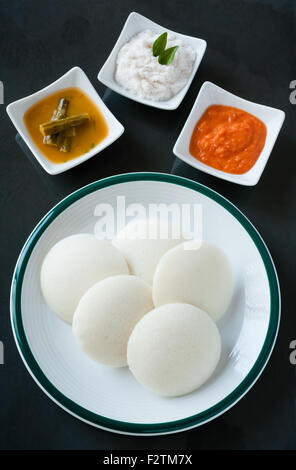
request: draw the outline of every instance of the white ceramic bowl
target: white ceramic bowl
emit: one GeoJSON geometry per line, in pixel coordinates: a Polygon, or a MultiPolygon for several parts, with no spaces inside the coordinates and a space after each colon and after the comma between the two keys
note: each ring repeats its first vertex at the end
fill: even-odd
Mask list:
{"type": "Polygon", "coordinates": [[[177,33],[157,24],[136,12],[132,12],[127,19],[120,35],[112,51],[98,74],[98,80],[111,89],[122,95],[146,105],[166,110],[174,110],[179,106],[187,92],[200,64],[206,49],[207,44],[205,40],[177,33]],[[146,29],[149,29],[159,34],[167,31],[182,39],[194,49],[196,53],[196,59],[192,71],[184,88],[169,100],[163,101],[155,101],[142,98],[120,86],[115,80],[114,76],[116,65],[117,54],[123,45],[130,40],[132,36],[146,29]]]}
{"type": "Polygon", "coordinates": [[[88,78],[82,69],[76,66],[71,69],[64,75],[50,85],[35,93],[29,96],[16,101],[7,106],[7,112],[18,132],[26,143],[37,160],[40,164],[49,174],[53,175],[61,173],[74,167],[87,160],[98,153],[111,144],[120,137],[124,130],[122,125],[109,110],[98,94],[88,78]],[[38,101],[59,90],[70,87],[78,87],[90,98],[100,111],[105,118],[108,128],[108,135],[98,144],[86,153],[78,157],[61,164],[56,164],[51,162],[44,156],[33,142],[25,125],[23,117],[27,110],[38,101]]]}
{"type": "Polygon", "coordinates": [[[200,184],[181,177],[157,173],[134,173],[110,177],[84,187],[65,198],[44,217],[29,237],[19,257],[12,281],[11,298],[11,320],[17,347],[31,375],[47,395],[65,410],[90,424],[116,432],[140,435],[170,433],[188,429],[202,424],[218,416],[234,405],[250,389],[262,372],[271,354],[278,330],[280,315],[280,295],[276,271],[269,253],[260,235],[244,215],[230,202],[214,191],[200,184]],[[165,398],[157,396],[142,387],[133,377],[127,368],[114,369],[103,366],[89,359],[76,345],[70,327],[49,310],[42,297],[39,283],[40,265],[47,251],[60,239],[76,232],[93,232],[99,220],[95,213],[96,204],[111,204],[116,213],[118,195],[126,196],[126,209],[130,204],[141,203],[147,209],[149,204],[201,204],[203,213],[203,238],[223,249],[229,258],[234,273],[235,287],[233,298],[227,312],[218,323],[222,341],[222,355],[216,370],[208,382],[191,394],[176,398],[165,398]]]}
{"type": "Polygon", "coordinates": [[[285,118],[285,114],[283,111],[270,107],[245,100],[233,94],[210,82],[205,82],[202,86],[190,113],[178,138],[173,149],[175,155],[190,165],[204,172],[238,184],[250,186],[257,184],[262,174],[285,118]],[[257,161],[249,171],[241,175],[227,173],[209,166],[203,163],[192,156],[189,151],[189,146],[192,133],[197,122],[208,107],[215,104],[236,107],[248,112],[260,119],[265,123],[267,130],[267,134],[264,147],[257,161]]]}

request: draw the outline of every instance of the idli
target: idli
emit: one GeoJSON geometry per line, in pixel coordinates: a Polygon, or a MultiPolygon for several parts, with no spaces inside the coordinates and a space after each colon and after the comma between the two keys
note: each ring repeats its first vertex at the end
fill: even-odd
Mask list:
{"type": "Polygon", "coordinates": [[[233,277],[230,264],[224,253],[218,247],[204,242],[199,249],[191,242],[181,244],[164,254],[157,267],[154,278],[153,287],[153,298],[155,306],[159,306],[167,303],[176,302],[183,302],[188,303],[200,308],[205,311],[216,321],[224,314],[230,303],[233,291],[233,277]]]}
{"type": "Polygon", "coordinates": [[[120,274],[129,274],[129,270],[126,262],[122,254],[110,243],[105,240],[99,240],[92,234],[83,233],[69,236],[61,240],[52,247],[45,257],[41,267],[40,278],[41,289],[45,300],[50,308],[60,317],[67,322],[71,323],[74,312],[82,295],[95,283],[109,276],[120,274]]]}
{"type": "Polygon", "coordinates": [[[149,218],[147,219],[137,219],[132,221],[121,230],[113,241],[113,243],[124,255],[130,269],[130,273],[139,277],[152,285],[155,269],[162,255],[167,251],[185,240],[180,230],[180,228],[163,218],[149,218]]]}
{"type": "Polygon", "coordinates": [[[127,365],[127,343],[130,335],[136,323],[149,311],[153,308],[151,286],[141,279],[134,276],[114,276],[97,283],[88,290],[81,299],[76,310],[74,315],[72,328],[74,336],[78,344],[85,353],[95,360],[106,365],[118,367],[127,365]]]}
{"type": "Polygon", "coordinates": [[[187,394],[201,386],[212,374],[215,369],[220,358],[221,350],[221,341],[219,332],[216,325],[208,314],[194,306],[182,303],[171,303],[154,309],[142,318],[135,327],[128,342],[127,354],[128,364],[133,375],[143,386],[159,395],[171,397],[187,394]]]}

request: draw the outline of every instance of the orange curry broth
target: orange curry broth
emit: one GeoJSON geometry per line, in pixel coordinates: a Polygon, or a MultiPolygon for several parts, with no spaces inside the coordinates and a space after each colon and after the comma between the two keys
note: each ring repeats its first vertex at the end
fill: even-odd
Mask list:
{"type": "Polygon", "coordinates": [[[108,126],[103,116],[97,107],[87,95],[80,89],[75,87],[60,90],[49,95],[32,106],[24,115],[24,121],[31,138],[40,151],[47,159],[56,164],[64,162],[78,157],[90,150],[105,138],[108,134],[108,126]],[[65,98],[69,100],[69,105],[66,117],[87,112],[90,116],[90,121],[76,128],[76,134],[72,139],[71,149],[68,153],[60,152],[58,148],[43,144],[43,137],[39,128],[40,124],[50,121],[54,111],[57,107],[61,98],[65,98]]]}
{"type": "Polygon", "coordinates": [[[192,134],[189,149],[192,156],[211,167],[233,174],[243,174],[250,170],[257,160],[264,146],[266,138],[266,127],[264,123],[254,116],[242,110],[232,107],[220,105],[211,105],[204,113],[196,125],[192,134]]]}

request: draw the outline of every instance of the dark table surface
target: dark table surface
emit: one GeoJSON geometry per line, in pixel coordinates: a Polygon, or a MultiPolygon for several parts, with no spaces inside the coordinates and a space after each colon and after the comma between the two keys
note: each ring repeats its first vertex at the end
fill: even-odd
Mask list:
{"type": "Polygon", "coordinates": [[[5,362],[0,368],[0,449],[278,449],[296,449],[296,367],[289,362],[290,342],[296,338],[295,281],[296,183],[295,127],[296,107],[289,102],[291,80],[296,79],[295,1],[291,0],[72,0],[8,0],[0,0],[0,79],[4,85],[4,105],[0,105],[0,203],[1,225],[0,236],[1,258],[0,283],[0,339],[4,344],[5,362]],[[110,175],[131,171],[158,171],[178,174],[203,183],[224,195],[240,208],[256,226],[269,247],[278,271],[282,295],[282,321],[274,351],[264,372],[248,394],[233,408],[217,419],[199,428],[175,435],[155,437],[135,437],[118,435],[93,428],[69,415],[48,399],[28,374],[17,351],[12,335],[9,317],[9,294],[11,278],[18,255],[28,235],[42,216],[62,198],[83,185],[110,175]],[[99,93],[126,128],[124,135],[101,154],[78,167],[59,176],[49,176],[28,157],[5,110],[6,105],[47,85],[75,65],[82,67],[99,93]],[[175,159],[172,148],[204,80],[211,81],[245,98],[284,110],[286,114],[284,125],[261,180],[255,187],[243,187],[208,176],[175,159]],[[138,104],[105,89],[97,80],[97,73],[108,55],[130,11],[137,11],[170,29],[206,39],[208,47],[200,68],[181,106],[175,111],[161,111],[138,104]]]}

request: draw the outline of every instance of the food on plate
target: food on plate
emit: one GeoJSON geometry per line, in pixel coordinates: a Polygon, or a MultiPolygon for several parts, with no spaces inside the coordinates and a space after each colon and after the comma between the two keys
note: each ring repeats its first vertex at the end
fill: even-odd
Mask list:
{"type": "Polygon", "coordinates": [[[135,35],[126,43],[121,48],[118,53],[116,61],[115,79],[119,85],[142,98],[155,101],[165,101],[176,95],[186,84],[192,71],[196,56],[195,52],[192,47],[180,38],[168,32],[165,46],[169,47],[165,50],[161,49],[159,56],[153,56],[153,46],[160,36],[151,30],[144,30],[135,35]]]}
{"type": "Polygon", "coordinates": [[[68,129],[73,127],[75,128],[85,123],[85,122],[89,122],[90,118],[88,113],[83,113],[60,119],[54,120],[44,123],[39,126],[41,134],[44,136],[58,135],[62,132],[68,129]]]}
{"type": "Polygon", "coordinates": [[[105,119],[97,107],[87,95],[80,89],[76,87],[71,87],[54,92],[36,103],[32,107],[28,109],[24,116],[24,122],[29,133],[34,143],[45,157],[53,163],[63,163],[68,160],[78,157],[86,153],[92,149],[108,135],[108,127],[105,119]]]}
{"type": "MultiPolygon", "coordinates": [[[[64,98],[61,98],[58,105],[57,109],[54,110],[53,113],[51,120],[55,120],[62,119],[66,117],[69,103],[69,101],[64,98]]],[[[57,143],[57,135],[48,135],[43,138],[43,143],[49,145],[56,147],[57,147],[61,150],[63,144],[60,142],[59,146],[57,143]]]]}
{"type": "Polygon", "coordinates": [[[104,279],[109,276],[121,274],[126,275],[130,273],[126,262],[123,256],[112,244],[105,240],[99,240],[93,235],[84,233],[69,236],[56,243],[49,251],[46,255],[41,266],[40,277],[40,283],[42,292],[45,300],[50,308],[60,317],[71,324],[74,312],[82,295],[93,285],[97,282],[104,279]]]}
{"type": "Polygon", "coordinates": [[[212,105],[206,110],[197,123],[191,137],[189,150],[191,155],[203,163],[219,170],[234,174],[243,174],[250,170],[256,162],[265,144],[266,136],[267,132],[265,124],[259,119],[246,111],[233,107],[220,105],[212,105]]]}
{"type": "Polygon", "coordinates": [[[196,307],[185,303],[172,303],[156,308],[143,317],[136,325],[128,341],[127,356],[129,368],[136,379],[146,388],[160,395],[171,397],[187,394],[198,388],[209,379],[216,367],[220,358],[221,350],[221,341],[220,334],[216,325],[208,314],[196,307]]]}
{"type": "Polygon", "coordinates": [[[156,269],[153,282],[153,298],[155,306],[159,306],[167,303],[176,302],[182,302],[194,305],[205,311],[216,321],[224,314],[230,303],[233,291],[233,278],[231,266],[225,254],[217,247],[208,243],[203,243],[200,248],[196,248],[191,241],[180,244],[163,255],[156,269]]]}
{"type": "Polygon", "coordinates": [[[199,244],[195,240],[183,241],[187,236],[182,233],[182,227],[163,217],[135,218],[120,231],[113,243],[86,233],[71,235],[59,241],[49,250],[42,263],[40,274],[40,284],[43,295],[49,307],[64,320],[72,324],[72,332],[78,346],[87,355],[98,363],[113,367],[123,367],[128,365],[133,375],[143,386],[159,395],[171,397],[187,394],[198,388],[211,376],[217,365],[221,352],[221,338],[215,322],[221,317],[229,305],[233,290],[233,281],[231,267],[224,253],[217,247],[208,243],[199,244]]]}
{"type": "Polygon", "coordinates": [[[113,243],[123,254],[128,263],[131,274],[133,274],[140,277],[150,284],[152,284],[155,269],[161,257],[164,253],[185,240],[180,228],[163,218],[147,218],[145,219],[135,219],[125,226],[117,235],[113,243]]]}
{"type": "Polygon", "coordinates": [[[149,311],[153,308],[151,288],[148,284],[138,277],[122,275],[110,277],[94,285],[84,294],[79,303],[74,315],[72,328],[74,336],[78,344],[86,354],[95,360],[106,365],[118,367],[127,366],[127,342],[135,324],[149,311]]]}
{"type": "MultiPolygon", "coordinates": [[[[76,137],[76,128],[74,127],[70,127],[65,130],[65,131],[61,132],[58,134],[56,134],[56,144],[60,152],[70,152],[72,143],[72,137],[76,137]]],[[[51,138],[54,136],[52,135],[47,135],[47,136],[43,138],[51,138]]]]}

